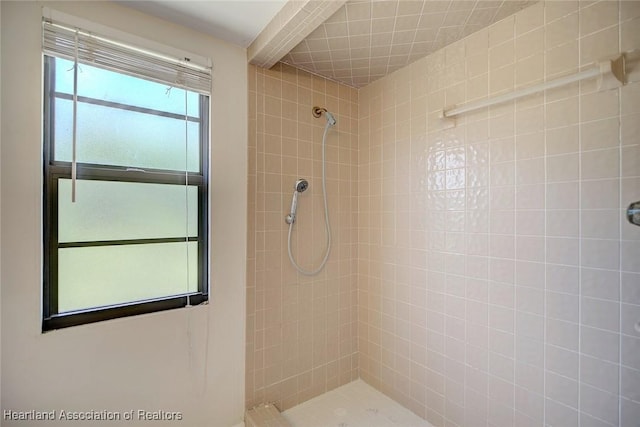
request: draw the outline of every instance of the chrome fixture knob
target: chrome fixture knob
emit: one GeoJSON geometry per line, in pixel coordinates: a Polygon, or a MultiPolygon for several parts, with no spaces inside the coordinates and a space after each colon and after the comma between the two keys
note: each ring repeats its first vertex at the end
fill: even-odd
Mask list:
{"type": "Polygon", "coordinates": [[[627,210],[627,218],[630,223],[636,225],[640,226],[640,201],[638,201],[630,204],[627,210]]]}

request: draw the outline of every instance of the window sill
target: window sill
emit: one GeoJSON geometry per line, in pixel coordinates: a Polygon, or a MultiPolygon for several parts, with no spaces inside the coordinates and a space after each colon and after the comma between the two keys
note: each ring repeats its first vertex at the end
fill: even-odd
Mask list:
{"type": "Polygon", "coordinates": [[[208,300],[208,295],[200,293],[166,298],[157,300],[145,301],[129,304],[81,311],[71,312],[56,315],[43,319],[42,326],[43,332],[107,320],[157,312],[202,304],[208,300]]]}

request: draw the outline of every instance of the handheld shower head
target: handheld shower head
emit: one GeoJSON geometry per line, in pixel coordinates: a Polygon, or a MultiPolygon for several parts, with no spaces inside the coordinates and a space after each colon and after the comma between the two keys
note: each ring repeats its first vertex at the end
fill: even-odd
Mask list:
{"type": "Polygon", "coordinates": [[[294,190],[299,193],[301,193],[303,192],[307,189],[309,185],[307,180],[303,179],[298,179],[300,180],[297,180],[294,186],[294,190]]]}
{"type": "Polygon", "coordinates": [[[286,224],[291,224],[295,222],[296,218],[297,207],[297,203],[298,195],[303,192],[308,188],[309,184],[307,180],[303,179],[298,179],[295,183],[294,187],[294,191],[291,204],[290,212],[285,218],[286,224]]]}

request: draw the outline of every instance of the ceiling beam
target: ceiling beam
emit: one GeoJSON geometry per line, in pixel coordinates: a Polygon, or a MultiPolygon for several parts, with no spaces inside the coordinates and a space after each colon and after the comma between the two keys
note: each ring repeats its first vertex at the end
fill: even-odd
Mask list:
{"type": "Polygon", "coordinates": [[[346,0],[289,0],[278,13],[262,31],[249,47],[247,51],[249,62],[260,67],[270,68],[275,64],[346,3],[346,0]]]}

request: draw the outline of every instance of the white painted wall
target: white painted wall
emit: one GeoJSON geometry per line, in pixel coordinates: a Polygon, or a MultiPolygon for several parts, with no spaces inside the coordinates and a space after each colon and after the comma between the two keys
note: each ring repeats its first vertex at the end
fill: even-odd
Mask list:
{"type": "MultiPolygon", "coordinates": [[[[2,101],[1,106],[1,261],[2,378],[1,383],[2,409],[25,410],[100,410],[122,411],[142,409],[183,412],[184,420],[178,424],[190,427],[227,427],[241,421],[244,405],[244,386],[247,135],[247,71],[245,50],[185,28],[174,25],[109,2],[47,2],[1,2],[2,101]],[[212,290],[210,305],[109,321],[41,334],[41,231],[42,195],[41,134],[42,112],[41,10],[44,6],[161,43],[211,58],[214,65],[211,123],[212,259],[212,290]]],[[[1,426],[43,426],[51,423],[0,421],[1,426]]],[[[77,425],[115,425],[112,423],[82,422],[77,425]]],[[[141,423],[117,423],[124,426],[141,423]]]]}

